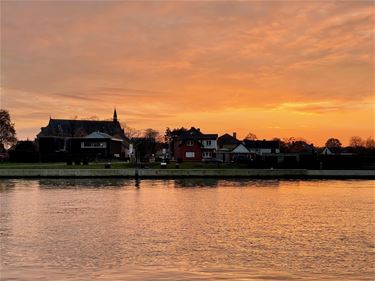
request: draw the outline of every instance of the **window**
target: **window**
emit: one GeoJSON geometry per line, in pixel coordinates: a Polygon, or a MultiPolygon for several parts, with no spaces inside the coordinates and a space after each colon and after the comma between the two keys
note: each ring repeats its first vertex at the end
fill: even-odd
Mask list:
{"type": "Polygon", "coordinates": [[[187,146],[193,146],[194,142],[192,140],[188,140],[187,142],[187,146]]]}
{"type": "Polygon", "coordinates": [[[186,158],[195,158],[195,152],[186,152],[185,155],[186,158]]]}
{"type": "Polygon", "coordinates": [[[206,140],[206,144],[207,146],[211,146],[211,140],[206,140]]]}
{"type": "Polygon", "coordinates": [[[211,158],[212,157],[212,153],[210,152],[203,152],[202,157],[205,158],[211,158]]]}
{"type": "Polygon", "coordinates": [[[81,142],[81,148],[106,148],[107,146],[106,142],[81,142]]]}

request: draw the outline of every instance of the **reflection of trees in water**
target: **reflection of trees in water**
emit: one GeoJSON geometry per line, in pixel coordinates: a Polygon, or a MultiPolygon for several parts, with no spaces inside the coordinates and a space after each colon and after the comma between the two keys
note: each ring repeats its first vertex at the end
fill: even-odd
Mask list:
{"type": "Polygon", "coordinates": [[[130,179],[108,178],[69,178],[63,179],[62,177],[58,179],[39,179],[39,187],[44,189],[63,188],[69,189],[70,188],[115,188],[134,187],[134,180],[130,179]]]}
{"type": "Polygon", "coordinates": [[[280,185],[280,180],[276,179],[226,179],[220,181],[220,186],[241,187],[279,187],[280,185]]]}
{"type": "Polygon", "coordinates": [[[0,180],[0,192],[7,192],[11,191],[15,188],[15,184],[16,185],[14,180],[10,180],[6,179],[4,180],[0,180]]]}
{"type": "Polygon", "coordinates": [[[175,187],[180,188],[188,187],[192,188],[207,187],[218,187],[218,185],[219,179],[211,178],[188,178],[184,179],[181,179],[175,180],[175,187]]]}
{"type": "Polygon", "coordinates": [[[188,178],[182,179],[175,180],[175,187],[181,188],[186,187],[196,188],[203,187],[279,187],[280,183],[279,179],[270,179],[266,180],[262,179],[230,179],[208,178],[188,178]]]}

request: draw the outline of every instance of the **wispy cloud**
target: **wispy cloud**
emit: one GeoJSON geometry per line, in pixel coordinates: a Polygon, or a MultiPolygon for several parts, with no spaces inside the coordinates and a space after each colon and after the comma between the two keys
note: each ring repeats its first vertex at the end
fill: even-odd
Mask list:
{"type": "MultiPolygon", "coordinates": [[[[374,3],[363,1],[330,1],[214,2],[161,2],[47,1],[6,1],[1,3],[1,46],[2,106],[10,109],[20,130],[35,126],[35,133],[48,115],[63,117],[75,115],[108,118],[115,105],[129,123],[142,127],[154,126],[158,128],[186,124],[189,118],[210,128],[207,118],[211,120],[211,129],[216,128],[216,123],[227,123],[222,129],[230,131],[237,126],[224,120],[230,112],[233,123],[243,119],[256,118],[251,112],[269,114],[269,119],[276,118],[284,124],[259,124],[250,121],[249,126],[268,126],[269,134],[278,126],[285,128],[291,114],[304,115],[306,127],[331,126],[317,121],[317,117],[334,118],[340,116],[342,123],[350,124],[350,118],[369,125],[356,134],[373,131],[372,123],[364,121],[372,118],[374,86],[374,3]]],[[[339,127],[341,134],[347,136],[353,129],[348,124],[347,128],[339,127]]],[[[310,133],[322,139],[328,137],[320,131],[310,133]]]]}

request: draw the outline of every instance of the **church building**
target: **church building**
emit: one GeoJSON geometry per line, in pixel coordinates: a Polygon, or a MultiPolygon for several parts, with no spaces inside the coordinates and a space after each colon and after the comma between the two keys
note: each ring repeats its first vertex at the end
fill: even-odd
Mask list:
{"type": "Polygon", "coordinates": [[[41,159],[41,161],[64,161],[68,158],[87,158],[94,159],[103,158],[107,159],[114,158],[128,158],[129,141],[124,132],[117,117],[117,113],[115,108],[113,115],[113,119],[108,121],[88,120],[55,119],[50,118],[48,125],[41,128],[41,131],[37,134],[36,141],[41,159]]]}

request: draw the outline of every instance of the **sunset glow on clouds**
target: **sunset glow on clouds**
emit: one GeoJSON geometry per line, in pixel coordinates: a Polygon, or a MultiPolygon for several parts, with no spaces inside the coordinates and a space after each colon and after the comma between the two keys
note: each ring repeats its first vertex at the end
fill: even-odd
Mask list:
{"type": "Polygon", "coordinates": [[[166,127],[195,126],[208,133],[237,132],[241,138],[251,131],[260,138],[285,137],[289,136],[304,137],[315,144],[323,144],[328,137],[337,137],[346,145],[351,135],[374,136],[374,3],[370,1],[340,1],[194,2],[129,2],[51,1],[45,2],[1,1],[1,107],[9,110],[15,123],[19,138],[34,138],[40,127],[46,125],[50,116],[54,118],[87,118],[95,116],[101,119],[109,119],[115,105],[120,119],[129,126],[141,129],[150,127],[163,131],[166,127]]]}

